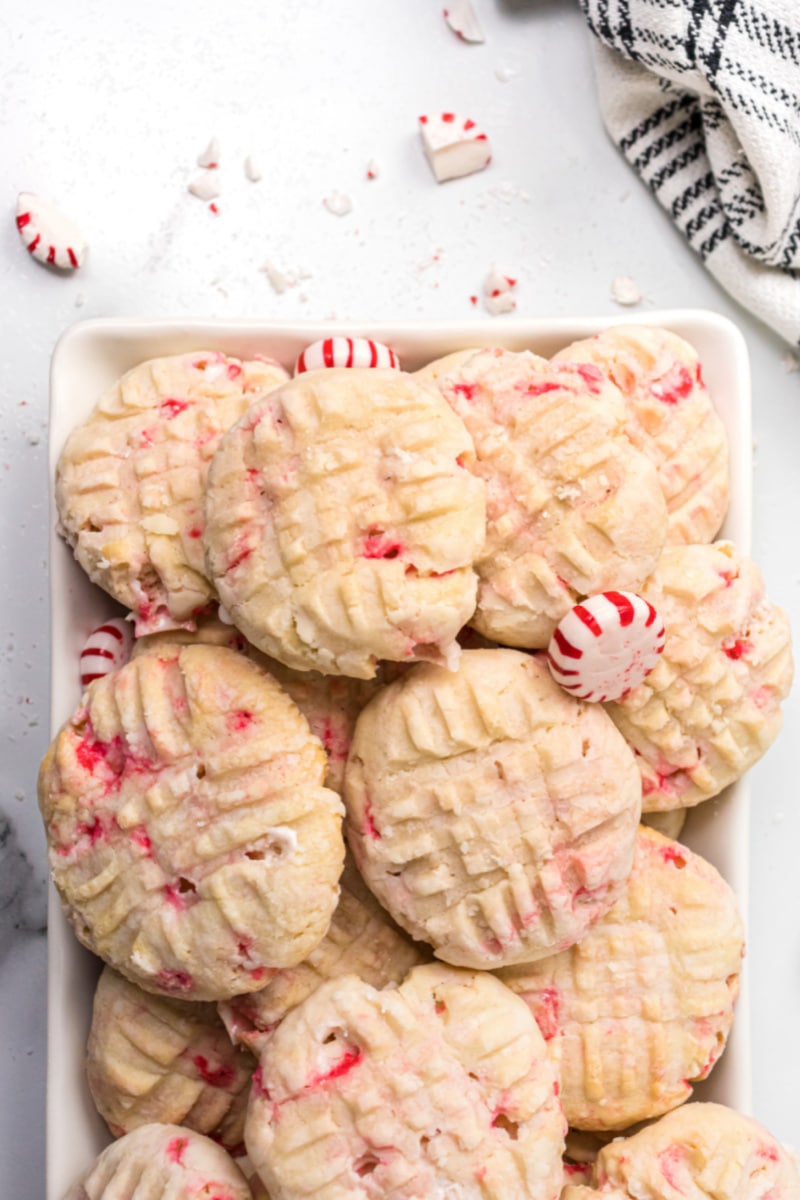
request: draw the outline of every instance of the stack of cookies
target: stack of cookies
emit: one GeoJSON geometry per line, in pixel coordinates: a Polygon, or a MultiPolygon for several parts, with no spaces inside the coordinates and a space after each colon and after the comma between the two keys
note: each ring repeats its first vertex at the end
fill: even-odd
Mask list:
{"type": "Polygon", "coordinates": [[[713,866],[676,840],[685,812],[737,780],[776,738],[793,668],[787,619],[766,597],[758,568],[718,535],[728,506],[728,446],[693,347],[669,331],[641,326],[609,330],[547,359],[500,349],[459,351],[411,375],[394,368],[320,368],[294,376],[267,358],[248,362],[205,351],[145,363],[126,374],[66,442],[55,485],[62,531],[91,579],[130,611],[137,635],[130,661],[91,683],[43,760],[38,787],[54,880],[77,938],[103,960],[86,1060],[90,1091],[115,1140],[70,1192],[68,1200],[432,1198],[440,1200],[553,1200],[569,1184],[570,1200],[711,1193],[721,1200],[798,1197],[800,1180],[790,1156],[757,1124],[718,1105],[685,1103],[722,1054],[733,1020],[745,939],[734,894],[713,866]],[[638,594],[664,624],[663,652],[645,678],[601,704],[575,698],[574,670],[555,680],[547,650],[566,615],[597,594],[638,594]]]}

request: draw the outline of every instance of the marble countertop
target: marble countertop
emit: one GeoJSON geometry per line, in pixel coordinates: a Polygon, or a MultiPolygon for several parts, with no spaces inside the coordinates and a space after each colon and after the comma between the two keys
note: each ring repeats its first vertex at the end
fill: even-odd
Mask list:
{"type": "MultiPolygon", "coordinates": [[[[470,319],[480,311],[471,302],[492,264],[516,278],[520,316],[620,313],[609,293],[619,273],[635,278],[647,308],[706,307],[731,317],[745,335],[753,368],[755,453],[754,554],[776,599],[800,629],[800,568],[794,520],[800,509],[800,375],[784,369],[785,346],[719,290],[608,140],[600,123],[583,20],[571,0],[476,0],[488,40],[470,47],[449,33],[435,0],[241,1],[223,8],[207,0],[116,6],[89,0],[66,6],[30,0],[23,13],[0,16],[6,54],[0,87],[4,221],[0,233],[4,315],[0,352],[0,542],[6,567],[0,578],[2,733],[0,808],[0,1031],[6,1115],[0,1131],[0,1161],[6,1194],[32,1197],[44,1194],[44,1098],[46,1059],[46,864],[35,790],[37,766],[48,742],[47,432],[49,358],[58,335],[75,320],[99,316],[255,316],[266,319],[470,319]],[[21,248],[13,222],[16,194],[24,189],[49,197],[80,221],[92,243],[88,262],[76,275],[59,277],[33,263],[21,248]],[[483,174],[436,187],[416,136],[418,113],[449,109],[471,115],[490,132],[494,162],[483,174]],[[223,186],[216,214],[186,191],[197,157],[214,134],[220,139],[223,186]],[[267,259],[298,281],[279,294],[261,269],[267,259]],[[336,190],[352,197],[352,213],[336,217],[322,203],[336,190]],[[247,154],[259,160],[264,178],[254,185],[242,171],[247,154]]],[[[749,938],[755,1114],[777,1137],[800,1144],[796,1091],[800,1054],[794,1027],[800,1007],[800,916],[793,890],[800,823],[794,789],[800,714],[796,695],[787,703],[785,733],[753,772],[749,938]]]]}

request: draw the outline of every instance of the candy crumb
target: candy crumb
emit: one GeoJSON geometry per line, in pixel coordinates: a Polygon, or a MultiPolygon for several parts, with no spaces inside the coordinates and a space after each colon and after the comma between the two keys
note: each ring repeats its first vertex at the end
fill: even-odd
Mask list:
{"type": "Polygon", "coordinates": [[[643,297],[641,291],[633,278],[626,275],[618,275],[611,283],[611,298],[620,306],[635,306],[641,303],[643,297]]]}
{"type": "Polygon", "coordinates": [[[259,182],[262,178],[262,172],[260,167],[256,161],[252,156],[248,155],[244,161],[244,171],[247,179],[253,182],[259,182]]]}
{"type": "Polygon", "coordinates": [[[353,206],[351,198],[348,195],[335,191],[323,199],[323,204],[332,214],[340,217],[349,214],[352,210],[353,206]]]}
{"type": "Polygon", "coordinates": [[[500,272],[497,268],[493,267],[486,277],[483,284],[483,292],[484,306],[491,315],[499,315],[513,311],[516,307],[516,299],[512,293],[517,284],[517,280],[500,272]]]}
{"type": "Polygon", "coordinates": [[[211,201],[219,197],[221,192],[220,173],[215,167],[204,171],[202,175],[195,177],[188,185],[188,191],[197,198],[206,201],[211,201]]]}
{"type": "Polygon", "coordinates": [[[379,164],[374,159],[370,159],[366,168],[366,175],[367,179],[372,180],[378,177],[380,173],[379,164]]]}
{"type": "Polygon", "coordinates": [[[220,149],[218,139],[214,136],[208,144],[205,150],[197,157],[197,165],[202,168],[213,169],[219,167],[220,149]]]}

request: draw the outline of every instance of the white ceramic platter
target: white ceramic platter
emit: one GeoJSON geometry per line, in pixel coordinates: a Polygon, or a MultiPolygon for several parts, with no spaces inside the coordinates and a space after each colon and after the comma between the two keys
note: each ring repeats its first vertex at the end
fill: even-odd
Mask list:
{"type": "MultiPolygon", "coordinates": [[[[406,370],[414,370],[437,357],[460,348],[495,345],[517,350],[529,348],[547,357],[574,340],[623,321],[605,317],[549,320],[502,319],[443,324],[273,324],[260,321],[102,320],[79,323],[66,331],[54,351],[51,373],[50,455],[51,477],[68,432],[88,415],[102,394],[124,371],[149,358],[195,350],[219,350],[245,359],[260,352],[291,366],[307,344],[322,337],[363,335],[392,345],[406,370]]],[[[82,1069],[98,961],[79,946],[64,918],[55,891],[51,888],[49,919],[47,1162],[47,1200],[59,1200],[110,1138],[89,1097],[82,1069]]],[[[751,445],[749,365],[744,340],[734,325],[718,315],[705,311],[675,310],[624,317],[625,322],[664,325],[691,341],[701,354],[704,375],[727,429],[731,454],[731,505],[722,533],[746,553],[751,549],[751,445]]],[[[57,535],[53,511],[50,550],[52,615],[51,720],[53,735],[74,709],[80,697],[78,657],[89,631],[117,610],[112,601],[89,581],[57,535]]],[[[744,912],[747,904],[748,826],[747,783],[740,783],[691,812],[681,839],[714,863],[735,889],[744,912]]],[[[746,1112],[750,1107],[750,1053],[746,971],[737,1016],[726,1052],[709,1080],[696,1089],[696,1097],[716,1100],[746,1112]]]]}

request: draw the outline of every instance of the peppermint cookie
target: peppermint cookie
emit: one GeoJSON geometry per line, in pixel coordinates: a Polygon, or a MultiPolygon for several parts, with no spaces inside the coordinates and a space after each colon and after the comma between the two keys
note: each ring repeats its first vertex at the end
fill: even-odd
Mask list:
{"type": "Polygon", "coordinates": [[[433,387],[393,369],[333,369],[303,374],[255,406],[222,439],[209,474],[205,541],[208,565],[223,604],[249,641],[271,656],[296,669],[372,678],[378,660],[457,662],[456,634],[473,613],[477,580],[471,565],[483,543],[485,523],[484,486],[468,469],[475,455],[467,432],[433,387]]]}
{"type": "Polygon", "coordinates": [[[149,994],[106,967],[101,975],[95,993],[86,1062],[87,1080],[96,1108],[116,1137],[149,1122],[180,1125],[210,1136],[232,1154],[243,1153],[243,1127],[250,1081],[256,1064],[250,1054],[232,1045],[213,1004],[193,1003],[149,994]]]}
{"type": "Polygon", "coordinates": [[[65,1200],[127,1200],[135,1195],[136,1200],[252,1200],[252,1194],[244,1176],[228,1154],[209,1138],[180,1126],[154,1123],[142,1126],[113,1143],[100,1154],[91,1167],[66,1195],[65,1200]]]}
{"type": "Polygon", "coordinates": [[[433,965],[417,967],[399,987],[379,991],[352,976],[326,983],[288,1016],[270,1040],[254,1079],[245,1132],[248,1153],[274,1200],[322,1200],[377,1196],[481,1196],[493,1200],[555,1200],[560,1190],[564,1127],[554,1066],[527,1007],[492,976],[433,965]]]}
{"type": "Polygon", "coordinates": [[[571,946],[618,899],[630,870],[640,810],[640,783],[634,757],[601,707],[574,700],[555,684],[543,660],[513,650],[464,650],[457,673],[424,663],[380,693],[359,716],[346,771],[347,836],[364,878],[394,919],[414,937],[432,943],[437,957],[456,965],[489,968],[546,956],[571,946]]]}
{"type": "Polygon", "coordinates": [[[202,548],[204,487],[208,466],[222,434],[255,402],[289,378],[286,371],[270,359],[242,362],[218,353],[198,352],[148,361],[126,373],[100,400],[90,416],[69,437],[58,461],[55,492],[61,531],[91,579],[136,615],[137,633],[190,624],[215,596],[206,574],[202,548]]]}
{"type": "Polygon", "coordinates": [[[219,647],[196,644],[136,658],[119,671],[89,685],[82,706],[58,734],[40,768],[39,795],[50,848],[50,865],[67,914],[80,941],[144,989],[193,1000],[221,999],[261,987],[267,968],[291,966],[303,960],[323,937],[337,902],[343,856],[340,797],[322,786],[326,758],[303,717],[277,683],[241,654],[219,647]]]}
{"type": "Polygon", "coordinates": [[[755,1120],[715,1103],[693,1103],[682,1106],[630,1137],[618,1138],[600,1150],[594,1170],[594,1188],[567,1188],[563,1200],[599,1200],[608,1196],[626,1200],[647,1196],[657,1200],[674,1200],[678,1197],[701,1196],[725,1200],[795,1200],[800,1194],[800,1177],[795,1158],[755,1120]]]}
{"type": "Polygon", "coordinates": [[[378,988],[401,982],[411,969],[430,958],[427,947],[411,942],[394,924],[365,885],[353,864],[347,860],[340,884],[340,899],[325,937],[303,963],[296,967],[274,972],[269,981],[262,989],[219,1004],[219,1011],[232,1041],[259,1053],[274,1030],[286,1015],[325,981],[351,974],[378,988]]]}
{"type": "Polygon", "coordinates": [[[556,355],[553,361],[595,365],[624,395],[627,412],[626,432],[632,443],[655,463],[669,512],[668,544],[708,543],[717,535],[727,512],[729,488],[728,451],[725,429],[704,383],[701,364],[696,351],[688,342],[666,329],[634,325],[611,328],[591,338],[571,344],[556,355]]]}
{"type": "Polygon", "coordinates": [[[688,808],[720,792],[750,768],[770,746],[783,724],[780,706],[791,685],[793,671],[788,620],[784,612],[768,601],[758,568],[729,542],[668,548],[642,594],[660,613],[666,629],[665,648],[656,668],[621,701],[605,706],[636,754],[642,777],[644,810],[688,808]]]}
{"type": "Polygon", "coordinates": [[[579,599],[595,593],[616,590],[637,592],[655,566],[666,538],[666,508],[655,467],[625,436],[625,404],[617,388],[593,365],[550,364],[528,352],[517,353],[497,349],[480,352],[438,378],[437,387],[464,422],[474,441],[477,461],[473,469],[487,484],[487,538],[476,565],[480,579],[476,612],[470,623],[486,636],[509,646],[545,649],[557,623],[579,599]]]}
{"type": "Polygon", "coordinates": [[[632,871],[620,900],[571,949],[553,957],[503,969],[499,977],[528,1003],[560,1067],[561,1098],[567,1120],[575,1129],[619,1130],[660,1115],[689,1098],[693,1083],[706,1077],[723,1051],[732,1022],[744,946],[742,922],[730,887],[709,863],[683,846],[641,826],[632,871]]]}

